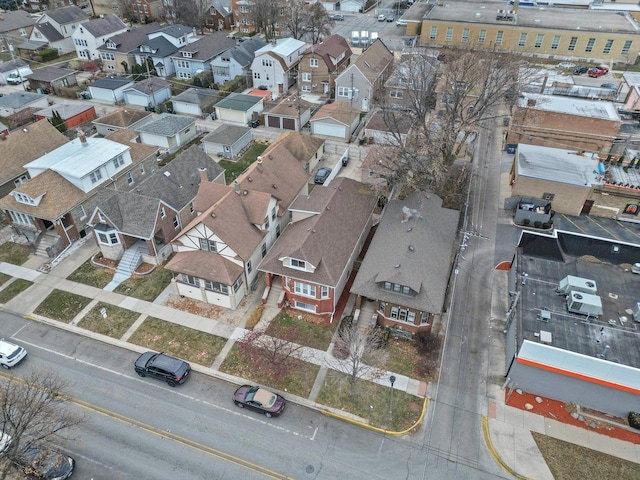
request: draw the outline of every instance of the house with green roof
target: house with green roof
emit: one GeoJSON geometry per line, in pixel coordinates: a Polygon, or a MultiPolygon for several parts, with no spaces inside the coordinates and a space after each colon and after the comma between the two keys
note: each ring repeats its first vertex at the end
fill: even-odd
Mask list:
{"type": "Polygon", "coordinates": [[[260,115],[264,109],[263,98],[254,96],[242,94],[232,94],[227,97],[216,104],[215,108],[217,119],[224,121],[246,125],[251,120],[254,115],[260,115]]]}

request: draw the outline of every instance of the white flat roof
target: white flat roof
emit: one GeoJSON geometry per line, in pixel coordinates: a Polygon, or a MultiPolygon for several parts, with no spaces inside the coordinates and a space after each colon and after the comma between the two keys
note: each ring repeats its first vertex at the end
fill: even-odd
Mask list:
{"type": "Polygon", "coordinates": [[[612,102],[604,101],[579,99],[572,97],[557,96],[526,93],[518,100],[518,106],[522,108],[529,108],[572,115],[608,120],[620,122],[620,118],[616,108],[612,102]],[[529,100],[535,101],[535,106],[528,105],[529,100]]]}

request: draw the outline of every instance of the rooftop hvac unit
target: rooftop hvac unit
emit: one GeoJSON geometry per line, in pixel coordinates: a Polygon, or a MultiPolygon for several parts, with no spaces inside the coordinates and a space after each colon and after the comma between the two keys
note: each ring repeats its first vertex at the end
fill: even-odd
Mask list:
{"type": "Polygon", "coordinates": [[[566,295],[573,291],[586,293],[594,296],[597,292],[597,286],[595,281],[589,279],[568,275],[560,281],[559,287],[556,293],[560,295],[566,295]]]}
{"type": "Polygon", "coordinates": [[[601,299],[599,296],[586,293],[583,292],[571,291],[567,297],[566,302],[568,311],[574,313],[596,317],[597,317],[603,314],[601,299]]]}

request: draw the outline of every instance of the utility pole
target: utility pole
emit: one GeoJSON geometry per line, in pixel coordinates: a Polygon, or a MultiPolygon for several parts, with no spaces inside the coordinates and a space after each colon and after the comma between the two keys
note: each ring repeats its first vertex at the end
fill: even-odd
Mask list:
{"type": "Polygon", "coordinates": [[[13,45],[9,41],[6,35],[0,35],[0,37],[4,42],[11,55],[12,62],[16,67],[17,74],[20,80],[20,82],[24,90],[26,91],[26,87],[24,84],[24,80],[21,73],[20,68],[16,61],[15,51],[13,45]]]}
{"type": "Polygon", "coordinates": [[[145,59],[145,63],[147,72],[147,79],[149,80],[149,84],[151,91],[153,102],[153,109],[155,110],[157,107],[157,103],[155,95],[155,93],[153,85],[153,81],[151,81],[151,78],[149,66],[149,59],[152,57],[148,57],[145,59]]]}

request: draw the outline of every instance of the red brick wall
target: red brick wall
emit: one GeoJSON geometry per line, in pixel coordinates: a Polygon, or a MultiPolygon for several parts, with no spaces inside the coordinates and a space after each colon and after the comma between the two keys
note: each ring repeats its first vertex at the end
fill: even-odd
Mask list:
{"type": "Polygon", "coordinates": [[[285,300],[289,301],[291,307],[294,308],[296,300],[308,304],[312,304],[316,306],[316,313],[322,315],[329,315],[333,313],[334,305],[333,299],[336,291],[330,287],[329,290],[329,298],[320,299],[321,293],[321,286],[307,281],[302,282],[316,287],[316,298],[312,298],[294,293],[294,279],[290,277],[290,288],[287,287],[287,277],[281,277],[282,283],[282,287],[285,292],[285,300]]]}

